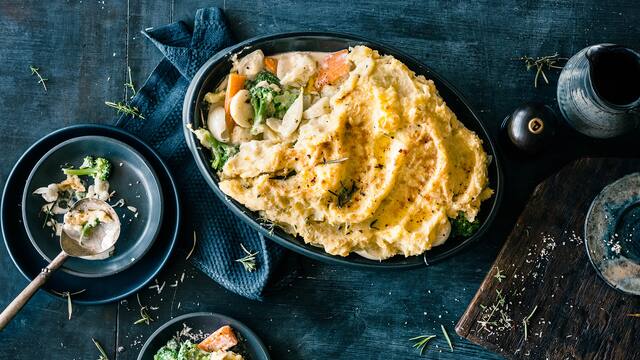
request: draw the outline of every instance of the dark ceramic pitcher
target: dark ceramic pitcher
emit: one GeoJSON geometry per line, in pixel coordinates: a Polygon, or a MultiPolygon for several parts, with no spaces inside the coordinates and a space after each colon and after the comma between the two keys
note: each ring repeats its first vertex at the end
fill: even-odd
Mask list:
{"type": "Polygon", "coordinates": [[[637,128],[640,122],[640,52],[619,45],[609,44],[600,44],[585,48],[569,59],[558,80],[557,97],[558,104],[562,114],[570,126],[576,130],[588,136],[596,138],[610,138],[630,132],[637,128]]]}

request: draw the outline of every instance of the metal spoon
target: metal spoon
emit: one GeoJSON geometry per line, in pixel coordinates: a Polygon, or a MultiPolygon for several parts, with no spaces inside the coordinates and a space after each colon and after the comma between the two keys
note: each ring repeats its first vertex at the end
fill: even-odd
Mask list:
{"type": "Polygon", "coordinates": [[[75,230],[69,224],[64,222],[60,238],[60,245],[62,250],[25,288],[3,311],[0,315],[0,331],[4,328],[31,298],[39,288],[44,285],[54,271],[58,269],[69,257],[78,257],[95,256],[109,250],[117,242],[120,232],[120,223],[119,218],[113,208],[104,201],[91,198],[86,198],[78,201],[71,207],[65,216],[65,222],[69,219],[68,215],[84,211],[101,210],[108,214],[113,221],[99,223],[87,236],[81,236],[79,231],[75,230]]]}

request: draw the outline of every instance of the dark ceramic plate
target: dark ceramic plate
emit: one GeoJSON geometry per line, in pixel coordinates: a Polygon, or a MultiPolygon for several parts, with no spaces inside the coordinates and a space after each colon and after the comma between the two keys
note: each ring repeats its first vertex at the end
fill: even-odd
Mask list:
{"type": "Polygon", "coordinates": [[[300,238],[291,235],[278,228],[273,231],[262,225],[258,219],[258,215],[224,194],[217,186],[219,180],[217,174],[209,165],[209,154],[202,150],[195,137],[185,128],[184,134],[189,147],[203,176],[219,198],[240,218],[267,237],[281,245],[309,257],[326,262],[370,268],[414,268],[450,257],[477,240],[487,231],[497,212],[502,196],[503,178],[493,142],[487,130],[459,93],[445,80],[425,65],[396,49],[356,36],[335,33],[304,32],[300,33],[286,33],[250,39],[221,51],[205,63],[194,77],[187,91],[183,108],[183,121],[185,125],[192,124],[194,128],[201,126],[199,107],[206,93],[217,86],[220,81],[231,69],[231,56],[237,53],[241,56],[260,48],[266,55],[292,51],[312,51],[331,52],[357,45],[364,45],[377,50],[381,53],[391,55],[405,64],[412,70],[434,81],[439,93],[465,126],[476,133],[483,141],[485,151],[493,158],[489,168],[490,187],[495,190],[494,196],[483,203],[479,216],[482,225],[475,234],[467,238],[451,238],[446,243],[426,252],[421,256],[406,257],[398,256],[382,261],[371,260],[355,255],[344,257],[330,255],[321,248],[306,243],[300,238]]]}
{"type": "Polygon", "coordinates": [[[627,294],[640,295],[640,173],[632,173],[606,186],[591,204],[585,220],[585,243],[588,256],[599,276],[612,287],[627,294]]]}
{"type": "MultiPolygon", "coordinates": [[[[144,157],[132,147],[121,141],[103,136],[83,136],[67,140],[56,146],[44,155],[31,171],[24,190],[22,202],[22,212],[25,228],[32,243],[41,255],[50,262],[60,251],[59,237],[55,236],[51,228],[43,226],[44,218],[40,208],[46,203],[41,196],[32,193],[38,188],[46,186],[51,183],[62,181],[65,177],[60,166],[66,163],[79,166],[85,156],[104,157],[111,161],[112,165],[111,175],[109,179],[110,191],[115,191],[110,203],[115,204],[121,199],[125,199],[125,206],[114,208],[120,219],[121,225],[121,233],[112,256],[102,260],[89,260],[77,258],[71,258],[64,263],[62,270],[77,276],[95,277],[112,275],[131,266],[141,258],[152,245],[159,231],[163,212],[163,195],[155,172],[148,164],[144,157]],[[136,215],[126,207],[131,205],[137,209],[136,215]]],[[[88,186],[93,181],[83,177],[88,186]]]]}
{"type": "Polygon", "coordinates": [[[119,300],[137,291],[154,278],[166,262],[174,246],[178,234],[181,214],[176,189],[173,178],[165,164],[153,150],[137,138],[117,128],[100,125],[77,125],[58,130],[40,139],[27,150],[18,161],[7,178],[0,207],[0,223],[5,245],[12,260],[22,274],[29,280],[33,279],[47,263],[31,245],[23,225],[20,210],[22,193],[29,173],[35,164],[45,153],[58,144],[72,138],[88,135],[97,135],[109,137],[123,142],[131,146],[147,160],[150,167],[154,169],[163,190],[164,204],[164,213],[159,235],[144,257],[128,268],[116,274],[96,279],[74,276],[66,272],[55,272],[43,288],[47,292],[77,291],[83,289],[87,290],[73,297],[75,302],[86,304],[100,304],[119,300]]]}
{"type": "MultiPolygon", "coordinates": [[[[192,329],[192,333],[196,333],[201,332],[208,335],[220,327],[226,325],[230,325],[237,335],[239,342],[232,350],[237,353],[243,355],[246,360],[269,360],[270,357],[265,346],[253,331],[239,321],[223,315],[212,313],[200,312],[179,316],[164,324],[153,333],[145,343],[138,356],[137,360],[152,360],[155,353],[180,331],[182,330],[185,325],[192,329]]],[[[197,342],[203,339],[196,339],[197,342]]]]}

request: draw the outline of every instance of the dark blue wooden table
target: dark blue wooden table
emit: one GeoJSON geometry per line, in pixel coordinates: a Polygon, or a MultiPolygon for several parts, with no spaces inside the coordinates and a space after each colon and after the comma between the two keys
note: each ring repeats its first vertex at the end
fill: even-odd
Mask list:
{"type": "MultiPolygon", "coordinates": [[[[113,123],[116,116],[103,102],[124,100],[127,66],[132,69],[134,83],[141,84],[162,55],[138,33],[142,29],[192,17],[197,8],[215,5],[223,7],[238,41],[257,35],[299,30],[334,30],[362,35],[395,46],[428,64],[461,90],[496,137],[499,123],[514,107],[529,99],[554,104],[557,73],[548,72],[552,84],[533,87],[534,74],[513,58],[557,53],[568,57],[590,43],[613,42],[640,48],[640,3],[632,1],[485,1],[366,1],[352,2],[332,0],[299,2],[275,1],[157,1],[143,0],[5,1],[0,1],[0,178],[3,185],[13,164],[31,143],[59,127],[82,122],[113,123]],[[31,74],[28,65],[37,65],[48,80],[46,94],[31,74]]],[[[93,359],[98,354],[90,337],[102,342],[111,359],[135,359],[143,342],[158,325],[180,314],[197,311],[221,312],[245,322],[263,338],[275,359],[404,359],[419,358],[408,338],[423,334],[440,334],[440,323],[448,329],[456,349],[451,353],[441,335],[424,355],[440,359],[491,359],[499,357],[456,336],[453,327],[477,289],[503,241],[535,185],[570,160],[585,155],[623,155],[634,140],[629,137],[612,141],[592,141],[568,132],[562,135],[562,146],[534,159],[522,159],[507,151],[502,152],[507,179],[506,194],[500,214],[485,239],[452,259],[421,269],[402,272],[370,272],[331,266],[297,257],[298,271],[274,289],[264,302],[250,301],[230,293],[184,263],[184,253],[178,250],[157,281],[171,283],[186,272],[185,282],[160,294],[148,288],[140,292],[142,302],[159,309],[149,311],[155,320],[151,325],[133,324],[139,315],[135,296],[118,303],[100,306],[75,306],[72,320],[67,320],[67,303],[40,292],[0,336],[0,359],[93,359]]],[[[14,267],[3,246],[0,250],[0,307],[6,304],[28,283],[14,267]]],[[[182,248],[190,246],[190,238],[179,239],[182,248]]]]}

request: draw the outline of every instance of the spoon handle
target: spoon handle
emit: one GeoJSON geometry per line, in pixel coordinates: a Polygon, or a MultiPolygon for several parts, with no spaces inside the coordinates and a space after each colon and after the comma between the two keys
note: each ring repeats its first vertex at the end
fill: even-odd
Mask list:
{"type": "Polygon", "coordinates": [[[69,256],[69,255],[62,251],[44,268],[41,271],[22,291],[2,312],[0,315],[0,330],[4,329],[4,328],[31,298],[42,285],[44,285],[54,271],[60,267],[69,256]]]}

